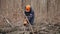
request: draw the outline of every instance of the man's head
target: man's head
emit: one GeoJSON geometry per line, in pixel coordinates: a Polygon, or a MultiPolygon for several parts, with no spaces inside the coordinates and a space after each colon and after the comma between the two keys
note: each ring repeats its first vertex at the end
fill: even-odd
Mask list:
{"type": "Polygon", "coordinates": [[[26,12],[30,12],[31,6],[30,5],[26,5],[26,9],[25,7],[26,12]]]}

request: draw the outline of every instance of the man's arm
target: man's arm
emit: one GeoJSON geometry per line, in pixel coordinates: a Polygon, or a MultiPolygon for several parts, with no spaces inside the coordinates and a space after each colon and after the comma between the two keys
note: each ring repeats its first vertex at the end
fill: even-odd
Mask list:
{"type": "Polygon", "coordinates": [[[34,12],[32,12],[32,18],[30,19],[31,25],[33,25],[34,19],[34,12]]]}

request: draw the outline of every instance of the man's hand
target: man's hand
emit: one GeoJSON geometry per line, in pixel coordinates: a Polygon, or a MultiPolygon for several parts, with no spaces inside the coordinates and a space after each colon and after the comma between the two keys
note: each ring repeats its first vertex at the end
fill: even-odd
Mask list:
{"type": "Polygon", "coordinates": [[[25,18],[24,20],[24,25],[25,27],[28,23],[28,22],[25,18]]]}

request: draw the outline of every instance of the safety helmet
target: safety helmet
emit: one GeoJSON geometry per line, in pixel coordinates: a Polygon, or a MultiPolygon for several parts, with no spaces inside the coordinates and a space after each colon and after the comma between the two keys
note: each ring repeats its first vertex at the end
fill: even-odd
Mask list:
{"type": "Polygon", "coordinates": [[[30,11],[31,6],[30,5],[26,5],[26,10],[29,11],[30,11]]]}

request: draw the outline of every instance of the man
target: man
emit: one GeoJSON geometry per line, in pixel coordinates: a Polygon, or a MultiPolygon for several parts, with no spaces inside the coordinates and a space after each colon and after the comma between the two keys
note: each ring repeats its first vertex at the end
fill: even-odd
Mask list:
{"type": "MultiPolygon", "coordinates": [[[[34,12],[31,7],[30,5],[26,5],[25,10],[25,12],[24,12],[27,17],[29,22],[30,22],[31,25],[33,25],[34,19],[34,12]]],[[[25,23],[26,23],[26,22],[25,21],[25,23]]]]}

